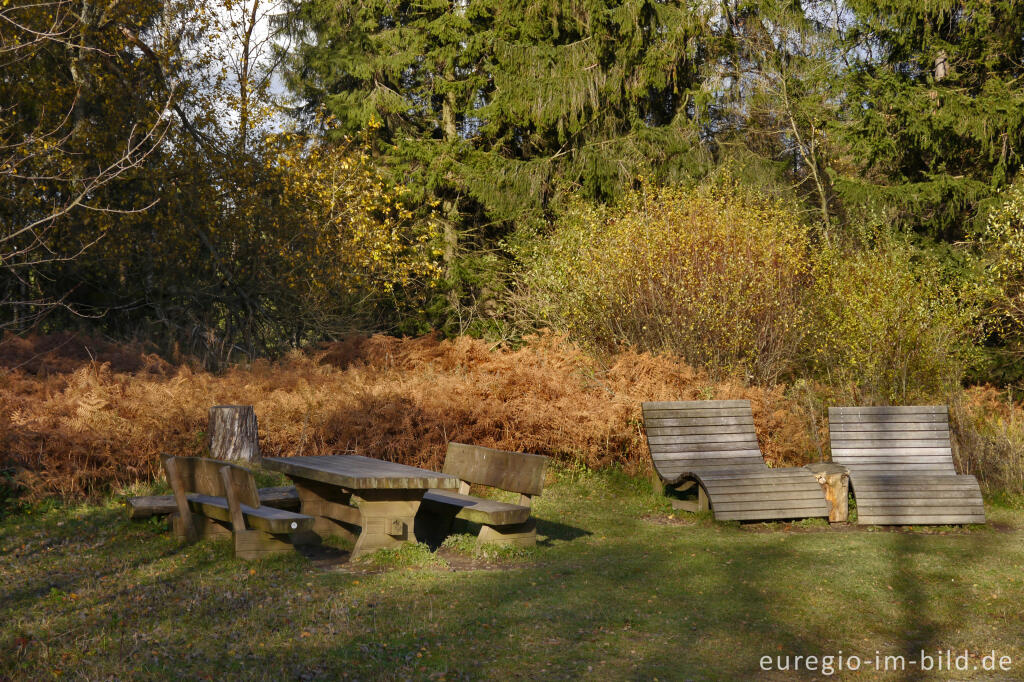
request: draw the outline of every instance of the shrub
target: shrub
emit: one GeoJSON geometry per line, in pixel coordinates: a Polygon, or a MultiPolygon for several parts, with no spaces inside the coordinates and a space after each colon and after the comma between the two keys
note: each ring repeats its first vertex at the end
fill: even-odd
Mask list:
{"type": "Polygon", "coordinates": [[[983,228],[972,237],[982,252],[992,288],[987,320],[988,330],[1007,357],[1010,378],[1019,378],[1024,372],[1024,315],[1024,172],[1002,195],[1003,202],[990,212],[983,228]]]}
{"type": "Polygon", "coordinates": [[[803,331],[802,308],[810,270],[806,255],[810,241],[809,230],[789,204],[765,198],[728,179],[696,189],[643,187],[609,208],[577,204],[558,222],[549,238],[538,240],[520,256],[525,264],[523,286],[527,306],[541,322],[563,329],[585,345],[609,352],[625,344],[643,351],[665,351],[681,354],[689,361],[714,370],[743,374],[753,379],[774,381],[793,366],[803,331]]]}
{"type": "Polygon", "coordinates": [[[974,359],[977,309],[969,289],[930,253],[885,230],[877,228],[866,243],[849,240],[839,244],[822,244],[816,253],[805,357],[812,375],[850,394],[850,399],[858,403],[907,403],[944,397],[958,387],[966,369],[974,359]]]}

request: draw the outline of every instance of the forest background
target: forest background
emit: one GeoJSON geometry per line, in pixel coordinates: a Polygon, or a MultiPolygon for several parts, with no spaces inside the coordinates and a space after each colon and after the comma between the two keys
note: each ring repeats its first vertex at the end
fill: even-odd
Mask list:
{"type": "Polygon", "coordinates": [[[1,488],[76,497],[155,475],[159,450],[197,451],[209,401],[257,403],[269,452],[348,450],[436,466],[448,437],[605,463],[645,461],[637,416],[643,399],[752,396],[771,462],[798,463],[825,456],[824,415],[829,404],[950,403],[960,469],[978,474],[990,492],[1024,491],[1024,213],[1024,4],[1010,0],[832,0],[699,3],[595,0],[582,2],[267,0],[0,0],[0,354],[3,358],[1,488]],[[437,375],[451,379],[448,408],[436,402],[437,375]],[[553,404],[563,405],[557,428],[537,419],[553,404]],[[357,435],[382,422],[393,425],[368,441],[357,435]],[[406,339],[354,340],[376,332],[406,339]]]}

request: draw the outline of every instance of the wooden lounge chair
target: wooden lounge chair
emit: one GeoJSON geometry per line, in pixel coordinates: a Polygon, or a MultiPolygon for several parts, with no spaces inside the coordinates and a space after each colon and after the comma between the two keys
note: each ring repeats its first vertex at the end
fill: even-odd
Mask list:
{"type": "Polygon", "coordinates": [[[210,537],[232,535],[234,540],[235,556],[244,559],[256,559],[266,555],[294,551],[293,539],[313,529],[314,517],[262,505],[251,472],[241,467],[219,460],[191,457],[177,457],[164,454],[163,462],[168,481],[173,491],[177,512],[171,516],[172,528],[176,536],[187,542],[210,537]]]}
{"type": "Polygon", "coordinates": [[[642,405],[648,445],[655,469],[664,483],[681,491],[698,484],[698,500],[693,510],[711,509],[718,520],[765,520],[822,517],[829,517],[829,506],[814,474],[803,468],[786,468],[772,469],[766,466],[758,445],[750,402],[746,400],[663,402],[647,402],[642,405]]]}
{"type": "Polygon", "coordinates": [[[947,406],[905,406],[901,407],[834,407],[829,409],[829,425],[832,461],[848,468],[852,492],[857,502],[858,524],[889,524],[896,525],[985,523],[985,513],[979,484],[974,476],[957,474],[953,465],[947,406]]]}

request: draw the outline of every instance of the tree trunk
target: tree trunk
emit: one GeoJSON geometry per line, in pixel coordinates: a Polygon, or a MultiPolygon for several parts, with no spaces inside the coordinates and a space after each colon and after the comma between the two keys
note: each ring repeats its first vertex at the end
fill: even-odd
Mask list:
{"type": "Polygon", "coordinates": [[[253,407],[244,405],[213,406],[209,410],[208,443],[211,456],[217,459],[251,462],[258,462],[260,457],[257,419],[253,407]]]}

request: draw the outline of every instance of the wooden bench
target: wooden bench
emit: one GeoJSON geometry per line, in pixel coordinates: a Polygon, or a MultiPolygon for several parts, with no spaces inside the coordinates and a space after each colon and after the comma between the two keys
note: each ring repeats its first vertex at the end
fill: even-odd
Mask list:
{"type": "Polygon", "coordinates": [[[858,524],[903,525],[985,523],[985,515],[980,486],[974,476],[957,474],[952,457],[947,406],[894,406],[890,407],[834,407],[829,409],[829,427],[832,461],[847,468],[853,494],[857,504],[858,524]]]}
{"type": "MultiPolygon", "coordinates": [[[[160,495],[156,496],[138,496],[125,499],[125,507],[128,518],[134,520],[140,520],[155,516],[164,516],[172,514],[177,511],[177,506],[173,495],[160,495]]],[[[258,488],[258,497],[261,506],[267,506],[297,512],[300,508],[300,499],[294,486],[258,488]]]]}
{"type": "Polygon", "coordinates": [[[676,402],[645,402],[642,407],[646,434],[653,465],[661,480],[670,488],[685,490],[698,486],[696,503],[684,503],[676,507],[693,511],[712,510],[716,519],[744,521],[828,517],[830,510],[823,491],[813,473],[803,468],[768,468],[764,462],[757,439],[750,402],[746,400],[711,400],[676,402]]]}
{"type": "Polygon", "coordinates": [[[435,489],[429,490],[423,498],[421,509],[423,513],[437,518],[442,535],[448,533],[454,519],[481,524],[477,542],[507,545],[531,546],[536,544],[536,524],[531,517],[532,497],[542,494],[548,457],[531,454],[504,451],[457,443],[449,443],[442,472],[460,478],[459,492],[435,489]],[[518,503],[511,503],[469,495],[472,484],[484,486],[519,494],[518,503]]]}
{"type": "Polygon", "coordinates": [[[280,509],[261,505],[254,479],[248,470],[222,461],[202,458],[163,455],[163,465],[174,496],[177,512],[171,516],[173,533],[188,542],[210,537],[233,535],[235,556],[244,559],[251,559],[294,550],[293,536],[311,531],[314,521],[312,517],[280,509]]]}

